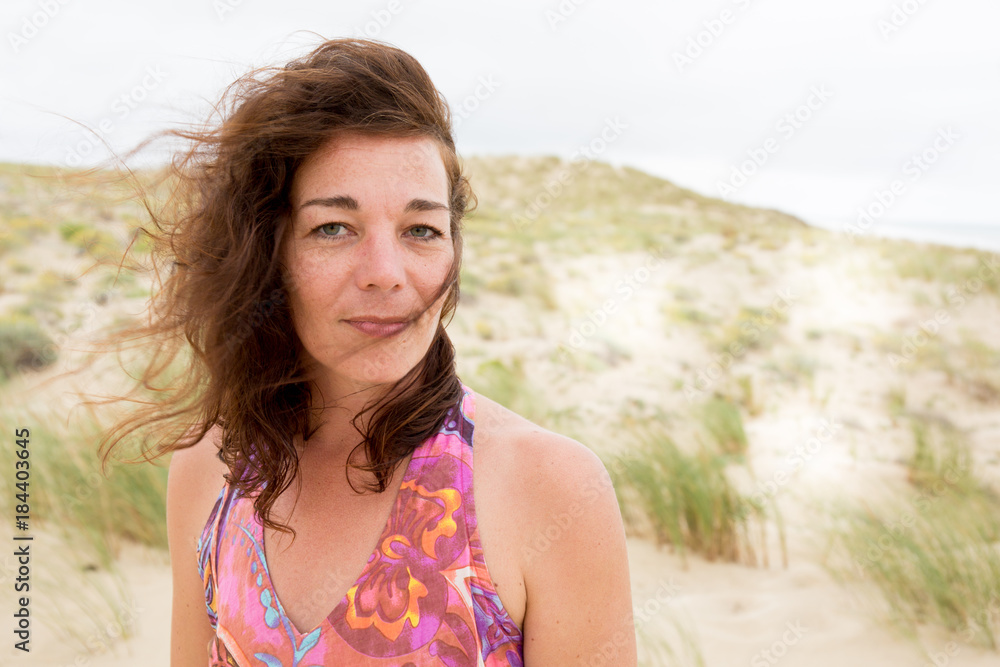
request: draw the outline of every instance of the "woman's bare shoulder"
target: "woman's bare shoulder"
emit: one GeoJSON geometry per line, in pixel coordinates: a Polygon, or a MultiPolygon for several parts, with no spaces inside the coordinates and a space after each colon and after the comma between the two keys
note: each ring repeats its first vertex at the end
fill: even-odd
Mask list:
{"type": "Polygon", "coordinates": [[[590,448],[570,437],[547,430],[486,399],[477,404],[474,450],[481,423],[485,424],[484,445],[476,456],[478,461],[488,461],[482,478],[490,490],[490,517],[494,542],[483,547],[499,561],[504,594],[498,585],[498,593],[522,629],[525,639],[525,663],[551,664],[565,654],[565,647],[571,645],[584,656],[596,656],[608,645],[618,648],[615,663],[635,665],[635,644],[618,639],[631,617],[630,580],[625,532],[613,484],[604,463],[590,448]]]}
{"type": "Polygon", "coordinates": [[[225,482],[224,476],[228,471],[226,464],[217,457],[221,443],[221,428],[214,426],[195,445],[172,452],[169,467],[167,497],[168,530],[182,539],[197,539],[217,497],[225,482]]]}
{"type": "Polygon", "coordinates": [[[568,436],[550,431],[513,412],[482,395],[477,395],[474,446],[477,450],[477,461],[491,471],[491,477],[497,477],[507,492],[522,500],[524,515],[540,512],[544,515],[544,508],[554,495],[565,494],[571,502],[587,488],[597,487],[610,488],[610,480],[603,462],[589,447],[568,436]]]}
{"type": "Polygon", "coordinates": [[[481,445],[480,449],[484,455],[497,458],[497,462],[531,466],[542,461],[560,462],[569,465],[593,466],[597,464],[603,467],[597,455],[587,446],[568,436],[551,431],[506,408],[485,396],[477,393],[474,444],[481,445]]]}
{"type": "Polygon", "coordinates": [[[224,481],[221,476],[226,473],[228,469],[226,465],[218,456],[221,446],[221,440],[222,432],[220,426],[212,426],[198,442],[191,446],[174,451],[171,456],[170,467],[170,476],[178,475],[182,484],[193,484],[197,485],[219,481],[216,491],[217,493],[224,481]]]}

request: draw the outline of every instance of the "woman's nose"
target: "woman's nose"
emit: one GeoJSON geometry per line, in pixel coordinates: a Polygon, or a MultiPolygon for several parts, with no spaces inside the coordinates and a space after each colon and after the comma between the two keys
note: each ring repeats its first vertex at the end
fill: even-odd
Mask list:
{"type": "Polygon", "coordinates": [[[359,246],[359,255],[355,270],[355,277],[358,287],[366,290],[375,288],[388,291],[402,286],[405,280],[404,251],[392,225],[382,227],[368,227],[359,246]]]}

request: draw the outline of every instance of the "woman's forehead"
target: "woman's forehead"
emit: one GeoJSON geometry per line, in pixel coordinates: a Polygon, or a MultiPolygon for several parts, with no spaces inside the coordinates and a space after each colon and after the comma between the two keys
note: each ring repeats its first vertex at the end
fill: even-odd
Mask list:
{"type": "Polygon", "coordinates": [[[331,188],[355,186],[361,187],[375,183],[383,189],[387,183],[396,183],[398,188],[408,186],[422,190],[425,194],[447,197],[448,179],[439,143],[431,137],[390,137],[352,133],[334,136],[304,162],[294,176],[292,191],[292,203],[297,209],[306,197],[351,194],[327,192],[331,188]]]}

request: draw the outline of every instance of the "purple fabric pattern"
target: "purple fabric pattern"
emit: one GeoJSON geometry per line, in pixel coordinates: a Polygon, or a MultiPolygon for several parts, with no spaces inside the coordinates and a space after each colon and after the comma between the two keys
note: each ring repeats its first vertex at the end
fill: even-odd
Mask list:
{"type": "Polygon", "coordinates": [[[355,583],[319,626],[300,632],[287,618],[272,585],[263,546],[263,530],[255,515],[251,499],[241,497],[224,486],[198,543],[198,561],[205,588],[206,609],[215,634],[209,667],[227,666],[306,667],[321,665],[363,665],[523,667],[523,635],[499,600],[484,560],[475,514],[472,481],[475,394],[463,384],[463,395],[438,432],[423,442],[414,452],[404,474],[395,503],[376,547],[355,583]]]}

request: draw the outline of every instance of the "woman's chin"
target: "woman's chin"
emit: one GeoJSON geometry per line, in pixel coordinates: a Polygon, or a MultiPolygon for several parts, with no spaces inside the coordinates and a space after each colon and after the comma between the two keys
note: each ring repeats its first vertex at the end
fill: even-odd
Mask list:
{"type": "Polygon", "coordinates": [[[350,382],[359,390],[365,389],[374,386],[389,386],[403,378],[412,366],[400,362],[397,358],[391,361],[385,360],[371,360],[343,371],[344,379],[350,382]]]}

